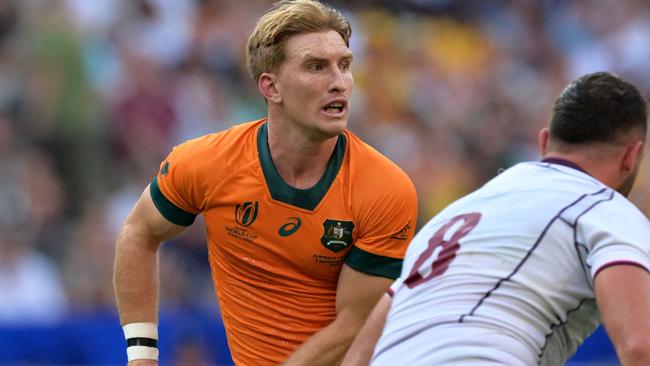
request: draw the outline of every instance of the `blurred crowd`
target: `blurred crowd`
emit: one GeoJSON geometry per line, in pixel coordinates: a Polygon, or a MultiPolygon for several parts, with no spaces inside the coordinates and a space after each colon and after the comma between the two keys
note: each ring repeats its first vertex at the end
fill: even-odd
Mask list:
{"type": "MultiPolygon", "coordinates": [[[[244,46],[256,20],[273,2],[266,0],[1,0],[0,5],[0,324],[30,321],[51,322],[71,311],[115,311],[111,278],[114,244],[119,226],[173,145],[238,123],[265,117],[265,104],[245,71],[244,46]]],[[[402,167],[412,178],[419,193],[421,224],[452,200],[472,190],[503,169],[520,161],[539,159],[536,142],[537,131],[547,123],[551,103],[569,81],[586,72],[610,70],[633,82],[650,96],[650,3],[646,0],[585,0],[451,1],[438,0],[360,1],[330,1],[352,21],[355,83],[349,128],[402,167]]],[[[216,303],[210,277],[202,227],[198,222],[178,239],[164,245],[161,257],[162,301],[165,307],[214,307],[216,303]]],[[[650,209],[650,166],[645,167],[632,199],[647,214],[650,209]]]]}

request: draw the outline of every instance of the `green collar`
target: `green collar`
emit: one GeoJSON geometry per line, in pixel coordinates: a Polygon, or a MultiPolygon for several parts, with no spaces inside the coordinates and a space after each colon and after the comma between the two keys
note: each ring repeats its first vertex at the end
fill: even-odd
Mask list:
{"type": "Polygon", "coordinates": [[[347,140],[344,134],[340,134],[326,170],[320,180],[312,187],[308,189],[298,189],[288,185],[279,174],[272,160],[268,144],[268,130],[266,121],[259,129],[257,141],[259,158],[266,181],[269,190],[273,199],[279,201],[301,208],[308,210],[314,210],[324,196],[335,179],[342,164],[345,152],[347,140]]]}

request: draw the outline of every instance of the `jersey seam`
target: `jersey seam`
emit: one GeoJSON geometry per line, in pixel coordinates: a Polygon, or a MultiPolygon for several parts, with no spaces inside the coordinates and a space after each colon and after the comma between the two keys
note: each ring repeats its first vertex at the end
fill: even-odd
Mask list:
{"type": "Polygon", "coordinates": [[[566,326],[570,321],[569,314],[573,313],[579,310],[586,301],[595,301],[595,299],[586,297],[587,298],[582,298],[576,307],[567,311],[565,316],[567,321],[561,321],[557,324],[551,324],[550,328],[551,332],[545,335],[545,341],[538,355],[538,365],[541,364],[542,359],[545,351],[548,344],[548,340],[554,335],[557,330],[561,328],[566,326]]]}
{"type": "Polygon", "coordinates": [[[577,204],[589,195],[596,195],[601,193],[608,189],[606,187],[596,192],[591,194],[586,193],[580,196],[580,197],[570,204],[561,209],[548,223],[544,228],[533,246],[529,250],[524,257],[509,275],[499,279],[492,289],[486,292],[472,309],[467,313],[461,315],[457,322],[462,323],[467,316],[473,316],[478,309],[484,302],[488,298],[496,291],[498,290],[503,283],[510,280],[523,266],[531,256],[532,254],[537,248],[554,222],[559,219],[564,212],[577,204]]]}
{"type": "MultiPolygon", "coordinates": [[[[579,220],[587,213],[600,204],[612,200],[614,196],[614,192],[612,190],[609,197],[597,201],[593,203],[577,216],[573,223],[571,223],[564,219],[560,215],[560,219],[570,225],[573,229],[574,247],[578,254],[578,258],[581,258],[578,248],[577,231],[579,220]]],[[[551,332],[546,335],[544,344],[538,357],[538,364],[540,363],[548,344],[548,340],[555,332],[558,329],[565,326],[569,321],[569,314],[578,310],[579,310],[586,300],[594,300],[590,298],[583,298],[576,307],[567,311],[565,315],[566,321],[560,321],[560,323],[550,325],[551,332]]],[[[606,191],[606,188],[591,194],[591,196],[595,196],[606,191]]],[[[585,266],[581,266],[584,270],[585,266]]]]}
{"type": "MultiPolygon", "coordinates": [[[[591,298],[583,298],[579,303],[577,307],[566,312],[565,316],[567,321],[562,321],[558,324],[551,324],[550,328],[551,332],[546,335],[544,344],[538,357],[538,364],[540,364],[548,343],[549,338],[555,334],[556,330],[567,325],[569,322],[569,314],[578,310],[579,310],[586,300],[596,300],[591,298]]],[[[578,247],[582,244],[578,242],[577,235],[578,222],[584,215],[603,202],[611,201],[614,197],[614,191],[610,191],[610,197],[602,199],[595,202],[585,209],[583,212],[576,216],[575,222],[571,225],[573,229],[574,244],[578,257],[581,261],[581,264],[586,262],[582,262],[578,247]]],[[[590,283],[586,269],[584,265],[581,266],[585,272],[587,282],[590,283]]],[[[593,196],[597,195],[605,191],[606,189],[600,190],[602,191],[590,194],[593,196]]],[[[587,254],[589,253],[588,248],[584,247],[587,249],[587,254]]]]}
{"type": "Polygon", "coordinates": [[[572,227],[573,227],[574,239],[574,246],[581,262],[584,273],[586,281],[592,284],[592,288],[593,286],[592,282],[589,278],[591,267],[585,259],[583,262],[580,252],[579,247],[582,246],[585,250],[585,254],[588,255],[590,251],[586,244],[578,242],[577,234],[578,222],[582,216],[602,202],[611,201],[614,197],[614,191],[611,191],[609,198],[597,201],[588,208],[586,210],[576,217],[575,222],[572,227]]]}

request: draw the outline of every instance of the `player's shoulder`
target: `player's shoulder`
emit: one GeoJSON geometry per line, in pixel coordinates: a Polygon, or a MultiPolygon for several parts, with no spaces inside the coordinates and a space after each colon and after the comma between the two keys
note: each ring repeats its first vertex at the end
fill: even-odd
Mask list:
{"type": "Polygon", "coordinates": [[[417,194],[412,180],[399,166],[351,132],[345,131],[348,143],[348,165],[349,183],[352,187],[356,187],[354,198],[366,202],[407,202],[415,207],[417,206],[417,194]],[[360,191],[358,187],[364,187],[360,191]]]}
{"type": "Polygon", "coordinates": [[[615,225],[618,224],[625,226],[631,225],[633,223],[640,223],[644,226],[650,225],[650,222],[645,214],[633,203],[626,197],[618,192],[608,187],[604,187],[602,192],[598,195],[592,194],[597,200],[598,206],[591,210],[592,216],[598,216],[609,224],[615,225]]]}
{"type": "Polygon", "coordinates": [[[546,162],[522,162],[502,173],[511,181],[500,181],[492,185],[498,189],[512,192],[520,187],[536,190],[535,199],[541,202],[547,202],[543,207],[552,208],[551,202],[573,202],[564,214],[579,214],[583,222],[594,220],[607,222],[607,225],[614,224],[618,218],[622,223],[634,217],[642,221],[647,222],[645,215],[626,197],[597,179],[586,172],[576,168],[560,164],[550,164],[546,162]]]}
{"type": "Polygon", "coordinates": [[[381,182],[384,184],[403,184],[412,187],[413,184],[409,176],[395,163],[347,129],[345,135],[347,139],[350,163],[350,167],[357,179],[368,180],[374,183],[381,182]]]}
{"type": "Polygon", "coordinates": [[[189,159],[197,163],[204,161],[211,160],[216,157],[238,155],[237,152],[251,151],[255,149],[256,135],[259,126],[265,122],[265,119],[238,124],[224,130],[204,135],[184,142],[174,147],[173,152],[178,158],[185,159],[189,159]]]}
{"type": "Polygon", "coordinates": [[[607,187],[604,184],[584,171],[571,167],[559,164],[553,164],[541,161],[528,161],[526,162],[520,162],[511,167],[500,172],[492,179],[483,186],[488,191],[504,191],[508,192],[524,190],[534,190],[538,192],[536,196],[541,199],[545,195],[552,195],[556,196],[562,194],[569,196],[591,194],[607,187]]]}

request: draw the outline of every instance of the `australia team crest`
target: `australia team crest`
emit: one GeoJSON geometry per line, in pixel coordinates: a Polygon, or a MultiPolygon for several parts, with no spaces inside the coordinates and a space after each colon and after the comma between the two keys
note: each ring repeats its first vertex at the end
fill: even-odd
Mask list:
{"type": "Polygon", "coordinates": [[[352,233],[355,226],[351,221],[346,221],[327,219],[323,222],[324,230],[324,234],[320,239],[323,246],[332,252],[336,253],[348,247],[352,244],[352,233]]]}

